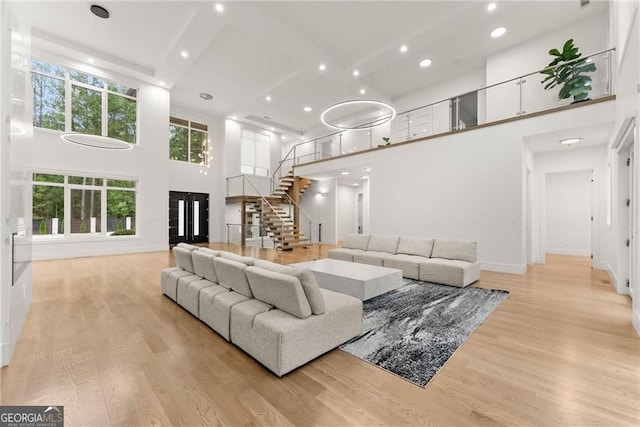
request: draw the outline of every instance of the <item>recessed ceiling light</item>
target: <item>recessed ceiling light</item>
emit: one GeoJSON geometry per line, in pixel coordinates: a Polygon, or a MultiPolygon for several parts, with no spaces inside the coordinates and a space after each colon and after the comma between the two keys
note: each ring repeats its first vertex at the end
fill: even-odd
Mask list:
{"type": "Polygon", "coordinates": [[[224,7],[221,3],[217,3],[215,6],[215,10],[220,13],[224,11],[224,7]]]}
{"type": "Polygon", "coordinates": [[[160,86],[164,87],[165,86],[165,82],[164,81],[160,81],[159,84],[160,86]]]}
{"type": "Polygon", "coordinates": [[[309,106],[306,106],[302,109],[306,112],[311,112],[312,110],[313,109],[309,106]]]}
{"type": "Polygon", "coordinates": [[[565,145],[569,145],[580,142],[581,140],[581,138],[569,138],[561,140],[560,139],[559,143],[565,145]]]}
{"type": "Polygon", "coordinates": [[[90,10],[94,15],[104,19],[108,19],[110,15],[109,11],[105,8],[102,6],[94,4],[90,6],[90,10]]]}
{"type": "Polygon", "coordinates": [[[267,95],[265,98],[266,101],[269,102],[270,102],[272,98],[270,97],[272,96],[267,95]]]}
{"type": "Polygon", "coordinates": [[[275,128],[273,127],[270,128],[271,131],[275,131],[275,128]]]}
{"type": "Polygon", "coordinates": [[[490,35],[494,38],[500,37],[506,33],[506,27],[498,27],[491,31],[490,35]]]}
{"type": "Polygon", "coordinates": [[[233,115],[235,116],[231,116],[232,121],[233,120],[237,120],[237,116],[233,115]]]}
{"type": "Polygon", "coordinates": [[[362,179],[367,179],[370,177],[366,175],[362,175],[361,178],[362,179]]]}
{"type": "Polygon", "coordinates": [[[431,65],[432,61],[429,59],[424,59],[419,62],[420,67],[421,67],[425,68],[431,65]]]}
{"type": "Polygon", "coordinates": [[[181,51],[180,55],[184,58],[188,58],[189,55],[187,51],[181,51]]]}
{"type": "Polygon", "coordinates": [[[285,135],[282,135],[281,138],[281,140],[286,140],[287,139],[285,135]]]}
{"type": "Polygon", "coordinates": [[[404,51],[405,53],[408,49],[407,45],[402,45],[400,48],[400,52],[404,53],[404,51]]]}
{"type": "Polygon", "coordinates": [[[319,66],[319,70],[321,71],[325,71],[326,69],[326,65],[322,63],[319,66]]]}
{"type": "Polygon", "coordinates": [[[363,87],[362,89],[360,89],[359,93],[363,95],[367,92],[366,91],[363,87]]]}
{"type": "Polygon", "coordinates": [[[495,2],[494,2],[487,4],[487,9],[488,11],[492,11],[496,9],[496,5],[497,6],[495,2]]]}
{"type": "Polygon", "coordinates": [[[372,169],[368,167],[364,169],[366,173],[367,172],[370,172],[371,170],[372,169]]]}
{"type": "Polygon", "coordinates": [[[208,100],[206,101],[213,99],[213,97],[212,95],[208,93],[203,92],[199,94],[200,98],[204,99],[202,100],[208,100]]]}
{"type": "Polygon", "coordinates": [[[359,183],[353,183],[353,186],[359,186],[359,183]]]}
{"type": "Polygon", "coordinates": [[[358,77],[360,74],[359,69],[358,71],[357,69],[353,71],[353,75],[354,77],[358,77]]]}
{"type": "Polygon", "coordinates": [[[90,57],[86,60],[90,63],[93,64],[95,63],[95,59],[91,57],[90,57]]]}
{"type": "Polygon", "coordinates": [[[347,171],[342,171],[340,174],[344,176],[351,174],[347,171]]]}

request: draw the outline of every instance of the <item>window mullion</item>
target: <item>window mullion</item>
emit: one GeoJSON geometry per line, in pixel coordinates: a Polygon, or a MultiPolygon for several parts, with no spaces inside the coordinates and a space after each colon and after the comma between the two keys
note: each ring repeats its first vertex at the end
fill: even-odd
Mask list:
{"type": "Polygon", "coordinates": [[[188,143],[187,148],[187,162],[190,163],[191,163],[191,122],[189,122],[189,126],[187,129],[188,138],[187,139],[188,143]]]}
{"type": "MultiPolygon", "coordinates": [[[[64,192],[64,237],[67,238],[70,236],[71,226],[71,203],[70,188],[65,184],[64,192]]],[[[65,178],[65,182],[66,184],[66,176],[65,178]]]]}
{"type": "MultiPolygon", "coordinates": [[[[72,132],[72,87],[69,72],[65,69],[65,132],[72,132]]],[[[66,227],[65,232],[66,234],[66,227]]]]}
{"type": "Polygon", "coordinates": [[[101,235],[106,237],[107,229],[107,201],[106,180],[103,184],[101,191],[101,235]]]}
{"type": "Polygon", "coordinates": [[[101,123],[102,127],[102,136],[108,136],[108,96],[106,88],[102,88],[102,100],[101,109],[102,119],[101,123]]]}

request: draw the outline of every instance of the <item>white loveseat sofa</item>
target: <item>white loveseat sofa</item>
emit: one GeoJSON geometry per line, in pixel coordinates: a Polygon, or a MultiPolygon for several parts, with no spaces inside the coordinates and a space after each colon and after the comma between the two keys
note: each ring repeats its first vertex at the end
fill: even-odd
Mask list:
{"type": "Polygon", "coordinates": [[[477,243],[469,241],[438,239],[430,239],[388,236],[353,234],[348,234],[344,240],[342,248],[334,249],[328,251],[329,258],[399,269],[403,270],[403,277],[424,281],[461,287],[466,287],[480,278],[480,264],[477,260],[477,243]]]}
{"type": "Polygon", "coordinates": [[[164,269],[161,274],[161,286],[162,292],[209,326],[220,335],[242,349],[277,375],[281,376],[351,339],[362,332],[362,302],[356,298],[319,288],[311,270],[285,266],[221,251],[181,244],[172,249],[178,266],[164,269]]]}

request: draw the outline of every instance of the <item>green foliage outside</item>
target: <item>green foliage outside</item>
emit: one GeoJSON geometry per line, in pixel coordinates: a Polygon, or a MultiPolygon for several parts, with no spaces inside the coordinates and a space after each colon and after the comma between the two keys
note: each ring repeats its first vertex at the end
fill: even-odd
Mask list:
{"type": "Polygon", "coordinates": [[[133,229],[131,230],[118,230],[112,233],[110,236],[115,236],[132,235],[136,235],[136,231],[133,229]]]}
{"type": "Polygon", "coordinates": [[[173,160],[186,161],[188,160],[188,150],[189,140],[188,142],[189,134],[187,128],[171,125],[170,126],[170,153],[169,158],[173,160]]]}
{"type": "Polygon", "coordinates": [[[122,232],[124,229],[124,227],[122,221],[118,221],[117,223],[117,227],[116,231],[118,232],[122,232]]]}
{"type": "Polygon", "coordinates": [[[566,99],[573,96],[574,102],[586,100],[591,89],[592,77],[586,74],[596,71],[596,66],[586,58],[581,58],[578,47],[574,46],[573,39],[569,39],[564,44],[561,52],[557,49],[550,49],[549,54],[555,58],[540,74],[546,76],[542,82],[547,90],[551,89],[557,86],[562,85],[558,95],[560,99],[566,99]]]}
{"type": "Polygon", "coordinates": [[[190,133],[191,137],[190,144],[190,162],[198,164],[204,164],[204,151],[206,144],[206,134],[203,132],[195,130],[191,130],[190,133]]]}
{"type": "Polygon", "coordinates": [[[82,221],[80,225],[80,232],[83,233],[87,233],[87,227],[85,221],[82,221]]]}
{"type": "Polygon", "coordinates": [[[39,233],[42,235],[46,234],[46,224],[44,220],[43,219],[40,223],[39,229],[39,233]]]}
{"type": "Polygon", "coordinates": [[[72,82],[70,95],[65,92],[65,68],[33,59],[31,63],[32,72],[31,77],[34,94],[33,105],[33,125],[37,127],[65,131],[65,113],[71,115],[71,131],[97,135],[102,135],[102,121],[107,119],[107,136],[122,140],[131,143],[135,143],[137,122],[137,101],[118,94],[137,97],[137,90],[112,82],[107,82],[96,77],[73,70],[68,71],[69,78],[72,82]],[[110,92],[106,96],[107,117],[102,117],[103,92],[106,86],[110,92]],[[71,96],[71,111],[65,112],[66,96],[71,96]],[[94,89],[74,84],[79,82],[96,88],[94,89]],[[52,76],[44,75],[39,73],[51,74],[52,76]]]}

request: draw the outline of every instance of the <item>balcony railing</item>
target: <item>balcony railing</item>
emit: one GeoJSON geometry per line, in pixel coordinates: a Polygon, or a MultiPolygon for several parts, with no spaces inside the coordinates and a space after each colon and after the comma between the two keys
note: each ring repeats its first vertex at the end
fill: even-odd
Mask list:
{"type": "MultiPolygon", "coordinates": [[[[545,90],[542,81],[545,77],[539,71],[531,73],[437,102],[399,113],[391,123],[387,134],[392,144],[455,131],[548,110],[573,103],[572,98],[559,100],[560,85],[550,90],[545,90]]],[[[293,146],[274,171],[273,175],[274,179],[287,172],[295,165],[336,157],[369,149],[386,144],[381,140],[374,140],[371,131],[356,130],[352,131],[338,131],[293,146]],[[344,139],[346,132],[353,133],[344,139]]],[[[589,74],[592,78],[589,99],[596,99],[613,95],[613,71],[615,47],[575,60],[582,61],[586,58],[588,62],[595,64],[596,70],[589,74]]]]}

